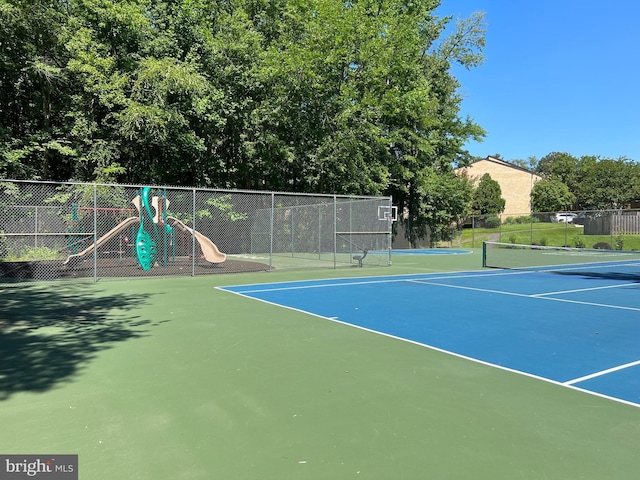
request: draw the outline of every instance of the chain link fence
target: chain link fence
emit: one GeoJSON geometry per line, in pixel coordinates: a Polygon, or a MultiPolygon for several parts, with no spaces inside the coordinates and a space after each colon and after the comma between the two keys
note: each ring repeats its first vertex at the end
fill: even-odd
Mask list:
{"type": "Polygon", "coordinates": [[[387,213],[392,209],[390,197],[355,197],[167,187],[73,183],[58,183],[3,180],[0,184],[0,278],[13,280],[36,279],[41,280],[118,277],[181,276],[345,266],[391,265],[391,222],[387,213]]]}
{"type": "Polygon", "coordinates": [[[483,241],[546,246],[560,246],[620,250],[640,250],[640,209],[612,209],[610,210],[587,210],[570,212],[537,212],[518,215],[510,214],[473,215],[466,220],[463,225],[459,225],[445,244],[472,248],[481,246],[483,241]]]}

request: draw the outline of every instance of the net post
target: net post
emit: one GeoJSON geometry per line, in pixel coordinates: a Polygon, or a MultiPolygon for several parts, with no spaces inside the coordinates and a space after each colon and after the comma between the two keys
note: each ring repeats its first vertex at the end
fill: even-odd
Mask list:
{"type": "Polygon", "coordinates": [[[487,246],[486,242],[483,242],[482,251],[482,266],[483,268],[486,267],[486,252],[487,246]]]}

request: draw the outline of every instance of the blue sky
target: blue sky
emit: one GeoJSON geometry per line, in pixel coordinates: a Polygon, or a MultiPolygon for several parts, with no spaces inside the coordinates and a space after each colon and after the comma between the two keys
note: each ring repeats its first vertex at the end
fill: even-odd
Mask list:
{"type": "Polygon", "coordinates": [[[443,0],[436,14],[466,17],[475,11],[484,11],[487,25],[485,63],[468,71],[462,68],[454,68],[454,73],[461,84],[460,92],[463,96],[462,116],[468,115],[489,132],[482,143],[472,142],[465,146],[471,154],[483,157],[496,154],[507,160],[526,159],[532,156],[540,158],[554,151],[567,152],[575,156],[594,155],[610,158],[626,157],[640,162],[640,0],[610,0],[606,2],[590,0],[443,0]]]}

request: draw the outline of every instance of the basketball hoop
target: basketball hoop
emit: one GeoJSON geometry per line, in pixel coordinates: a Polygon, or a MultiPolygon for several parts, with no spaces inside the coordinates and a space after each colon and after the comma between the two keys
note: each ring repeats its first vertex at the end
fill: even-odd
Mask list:
{"type": "Polygon", "coordinates": [[[378,219],[382,221],[386,221],[390,223],[397,221],[397,207],[393,206],[378,206],[378,219]]]}

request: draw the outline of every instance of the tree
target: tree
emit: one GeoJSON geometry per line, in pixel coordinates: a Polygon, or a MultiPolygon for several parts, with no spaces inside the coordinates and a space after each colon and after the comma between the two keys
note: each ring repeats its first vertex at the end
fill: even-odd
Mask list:
{"type": "Polygon", "coordinates": [[[68,123],[64,120],[69,96],[58,94],[68,86],[64,67],[67,56],[60,42],[66,11],[63,3],[38,0],[27,2],[12,2],[0,0],[0,86],[0,173],[8,176],[32,178],[67,178],[72,170],[76,154],[65,137],[68,123]]]}
{"type": "Polygon", "coordinates": [[[595,157],[583,157],[580,162],[580,167],[578,171],[579,180],[573,188],[576,196],[576,207],[580,209],[599,209],[622,208],[640,197],[640,165],[625,158],[615,159],[599,159],[595,157]]]}
{"type": "Polygon", "coordinates": [[[497,214],[501,213],[504,211],[506,200],[500,196],[502,195],[501,188],[498,182],[492,179],[488,173],[485,173],[481,178],[476,188],[473,193],[473,200],[472,209],[473,213],[478,215],[497,214]]]}
{"type": "MultiPolygon", "coordinates": [[[[567,153],[551,153],[540,160],[538,168],[545,180],[556,180],[565,185],[572,196],[572,200],[556,185],[550,187],[549,193],[553,197],[548,203],[539,198],[540,206],[545,205],[544,211],[553,211],[559,209],[598,209],[621,208],[640,198],[640,167],[638,163],[625,158],[613,159],[601,158],[594,156],[584,156],[578,159],[567,153]],[[560,205],[556,200],[561,199],[560,205]]],[[[543,184],[540,189],[548,187],[543,184]]]]}
{"type": "Polygon", "coordinates": [[[533,211],[538,212],[556,212],[570,209],[575,200],[575,195],[571,193],[568,187],[560,180],[556,178],[551,178],[547,179],[542,179],[534,184],[531,194],[533,211]]]}
{"type": "Polygon", "coordinates": [[[11,177],[62,180],[90,180],[351,194],[392,195],[401,210],[408,209],[434,231],[447,215],[434,215],[422,207],[433,200],[426,185],[450,184],[452,165],[464,166],[470,159],[464,147],[469,139],[481,140],[485,131],[470,118],[461,118],[459,84],[450,69],[455,62],[469,69],[482,63],[485,25],[482,12],[458,21],[450,34],[443,33],[453,17],[435,17],[439,2],[432,0],[343,1],[339,0],[239,0],[231,3],[206,0],[150,2],[146,0],[70,0],[62,2],[0,0],[0,80],[0,175],[11,177]]]}
{"type": "Polygon", "coordinates": [[[441,174],[432,169],[426,169],[421,172],[422,178],[417,182],[420,186],[417,195],[424,200],[419,205],[417,210],[411,210],[404,223],[407,227],[407,238],[413,246],[419,240],[428,236],[432,239],[446,239],[452,227],[457,227],[469,215],[473,189],[471,182],[466,178],[453,173],[441,174]]]}
{"type": "Polygon", "coordinates": [[[536,171],[546,178],[553,178],[559,180],[571,189],[576,185],[579,180],[579,172],[581,160],[567,153],[552,152],[539,160],[536,171]]]}
{"type": "Polygon", "coordinates": [[[537,171],[538,169],[539,160],[534,156],[529,156],[526,160],[522,159],[517,159],[509,160],[509,162],[519,167],[532,171],[537,171]]]}

